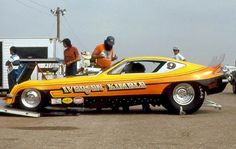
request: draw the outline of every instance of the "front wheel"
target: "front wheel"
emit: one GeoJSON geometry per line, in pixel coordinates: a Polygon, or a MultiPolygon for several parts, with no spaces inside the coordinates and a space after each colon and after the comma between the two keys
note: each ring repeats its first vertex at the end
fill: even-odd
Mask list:
{"type": "Polygon", "coordinates": [[[195,112],[201,107],[204,101],[205,95],[204,91],[203,90],[199,85],[191,83],[177,83],[179,84],[174,84],[169,87],[166,91],[163,99],[162,104],[169,112],[174,113],[179,113],[182,106],[182,110],[188,114],[194,113],[195,112]]]}
{"type": "Polygon", "coordinates": [[[20,108],[31,111],[39,111],[42,107],[43,104],[42,95],[38,90],[32,89],[25,89],[22,93],[20,97],[19,104],[20,108]]]}

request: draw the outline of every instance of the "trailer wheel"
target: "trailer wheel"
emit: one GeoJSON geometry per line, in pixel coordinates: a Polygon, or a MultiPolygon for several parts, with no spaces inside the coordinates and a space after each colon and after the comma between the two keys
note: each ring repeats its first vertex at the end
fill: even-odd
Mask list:
{"type": "Polygon", "coordinates": [[[180,84],[175,84],[170,86],[167,90],[164,97],[165,97],[162,102],[164,102],[162,104],[169,112],[174,113],[176,114],[180,112],[181,106],[182,108],[182,110],[188,114],[190,114],[196,112],[202,105],[204,101],[205,95],[204,91],[203,90],[200,85],[189,83],[178,83],[180,84]]]}
{"type": "Polygon", "coordinates": [[[32,89],[27,89],[23,91],[20,97],[19,104],[20,108],[31,111],[38,111],[42,108],[43,104],[42,95],[38,90],[32,89]]]}

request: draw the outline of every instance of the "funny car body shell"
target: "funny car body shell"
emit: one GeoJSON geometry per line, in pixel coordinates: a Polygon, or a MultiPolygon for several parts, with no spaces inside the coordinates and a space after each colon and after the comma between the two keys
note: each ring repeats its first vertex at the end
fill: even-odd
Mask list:
{"type": "Polygon", "coordinates": [[[67,77],[58,79],[48,80],[35,80],[29,81],[16,85],[11,92],[9,96],[5,99],[8,104],[16,104],[21,97],[22,92],[27,89],[32,89],[37,90],[45,94],[44,99],[49,100],[52,98],[71,98],[102,97],[137,96],[141,95],[143,96],[147,95],[158,96],[163,95],[170,85],[181,83],[197,84],[202,87],[203,90],[209,94],[220,92],[226,87],[226,83],[222,83],[223,75],[220,71],[220,65],[213,67],[209,67],[188,62],[175,60],[171,58],[159,57],[135,57],[122,60],[106,70],[95,75],[67,77]],[[126,66],[131,63],[141,63],[146,67],[144,72],[140,72],[128,73],[124,71],[126,66]],[[156,65],[155,68],[151,65],[156,65]],[[148,66],[145,65],[147,63],[148,66]]]}

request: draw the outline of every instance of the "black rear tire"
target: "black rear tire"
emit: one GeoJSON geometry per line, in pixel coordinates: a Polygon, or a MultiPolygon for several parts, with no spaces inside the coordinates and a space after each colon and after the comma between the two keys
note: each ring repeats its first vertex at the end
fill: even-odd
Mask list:
{"type": "Polygon", "coordinates": [[[162,105],[170,112],[175,114],[179,114],[180,112],[181,106],[182,108],[182,110],[187,114],[191,114],[197,111],[202,105],[204,101],[205,97],[205,93],[201,86],[193,83],[177,83],[169,86],[165,91],[164,95],[162,99],[162,105]]]}

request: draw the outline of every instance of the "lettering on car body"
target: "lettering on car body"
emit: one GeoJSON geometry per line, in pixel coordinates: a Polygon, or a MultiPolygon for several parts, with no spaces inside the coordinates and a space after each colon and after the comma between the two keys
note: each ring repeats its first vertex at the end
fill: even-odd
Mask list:
{"type": "MultiPolygon", "coordinates": [[[[84,93],[88,95],[89,94],[92,92],[100,92],[104,91],[104,87],[100,84],[98,85],[93,85],[77,86],[66,86],[62,87],[63,93],[67,94],[70,93],[84,93]]],[[[143,82],[128,82],[126,83],[116,83],[106,84],[107,90],[108,91],[124,90],[139,89],[145,89],[147,87],[145,83],[143,82]]]]}
{"type": "Polygon", "coordinates": [[[109,91],[119,90],[123,90],[138,89],[144,89],[146,88],[146,84],[143,82],[130,82],[128,83],[123,83],[111,84],[107,84],[107,86],[109,91]]]}
{"type": "Polygon", "coordinates": [[[90,94],[92,92],[96,92],[103,91],[103,89],[102,85],[87,85],[85,86],[68,86],[62,87],[64,93],[81,93],[90,94]]]}

